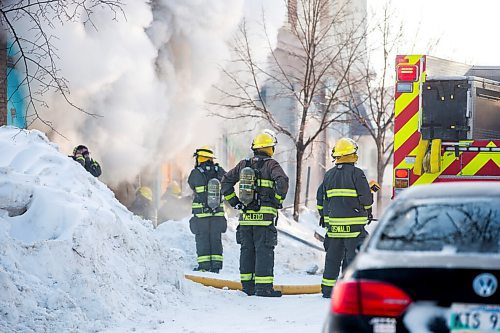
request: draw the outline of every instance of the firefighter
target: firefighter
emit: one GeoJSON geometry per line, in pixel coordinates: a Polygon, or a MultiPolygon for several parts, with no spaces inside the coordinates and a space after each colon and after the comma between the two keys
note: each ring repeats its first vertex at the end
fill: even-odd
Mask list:
{"type": "Polygon", "coordinates": [[[90,153],[87,147],[83,145],[79,145],[74,148],[72,158],[74,160],[81,164],[85,169],[95,177],[99,177],[101,174],[101,168],[98,162],[94,160],[90,157],[90,153]]]}
{"type": "Polygon", "coordinates": [[[159,209],[158,213],[158,217],[159,221],[176,220],[180,220],[191,212],[191,200],[186,198],[182,198],[182,190],[178,182],[174,181],[170,182],[161,198],[162,205],[159,209]]]}
{"type": "Polygon", "coordinates": [[[371,207],[373,203],[373,197],[366,177],[362,170],[354,166],[358,158],[357,152],[358,148],[356,142],[349,138],[341,138],[336,143],[332,151],[335,166],[326,172],[324,179],[317,192],[317,205],[320,215],[320,225],[327,228],[324,243],[326,253],[323,277],[321,286],[323,297],[330,298],[339,274],[341,262],[344,269],[354,258],[357,247],[367,235],[364,226],[372,219],[371,212],[371,207]]]}
{"type": "Polygon", "coordinates": [[[188,183],[194,194],[192,205],[192,212],[193,216],[190,220],[190,230],[195,236],[198,267],[194,270],[201,271],[209,271],[215,273],[219,273],[223,266],[223,250],[221,236],[227,230],[227,222],[224,213],[224,209],[222,201],[220,182],[225,174],[225,170],[214,161],[214,151],[207,146],[203,146],[195,151],[193,157],[195,157],[195,167],[191,172],[188,179],[188,183]]]}
{"type": "Polygon", "coordinates": [[[253,157],[241,161],[225,175],[222,181],[222,193],[231,206],[240,210],[239,223],[236,234],[236,242],[241,245],[240,254],[240,278],[244,292],[248,295],[254,295],[268,297],[281,297],[281,292],[273,289],[274,249],[277,244],[277,231],[275,225],[278,215],[278,209],[282,208],[282,204],[288,190],[289,180],[278,162],[272,158],[277,141],[274,135],[268,132],[257,134],[252,143],[253,157]],[[234,186],[239,181],[240,187],[239,198],[235,193],[234,186]],[[243,178],[247,171],[255,178],[243,178]]]}
{"type": "Polygon", "coordinates": [[[155,218],[153,200],[153,193],[150,187],[142,186],[137,189],[135,199],[130,208],[130,209],[135,215],[139,216],[144,219],[149,220],[154,222],[155,218]]]}

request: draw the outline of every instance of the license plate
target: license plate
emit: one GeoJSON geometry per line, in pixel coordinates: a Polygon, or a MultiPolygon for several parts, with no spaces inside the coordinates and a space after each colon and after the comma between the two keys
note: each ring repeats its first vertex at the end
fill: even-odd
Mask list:
{"type": "Polygon", "coordinates": [[[452,304],[449,319],[449,323],[450,330],[454,333],[479,332],[500,332],[500,306],[496,305],[466,304],[452,304]]]}

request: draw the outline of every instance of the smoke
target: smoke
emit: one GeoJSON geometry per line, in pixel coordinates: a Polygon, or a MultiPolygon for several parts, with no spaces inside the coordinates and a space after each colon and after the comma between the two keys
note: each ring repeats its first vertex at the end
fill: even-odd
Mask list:
{"type": "Polygon", "coordinates": [[[191,119],[204,116],[203,102],[205,93],[218,76],[218,64],[227,54],[226,41],[235,29],[242,15],[242,1],[156,0],[149,4],[143,1],[129,0],[124,5],[125,18],[119,16],[113,21],[114,14],[104,9],[94,11],[93,25],[71,22],[56,27],[53,33],[58,39],[54,43],[58,51],[58,65],[70,85],[72,102],[97,116],[93,117],[71,108],[61,97],[54,94],[48,102],[51,108],[40,115],[50,121],[55,129],[69,140],[56,135],[51,135],[64,151],[71,152],[74,145],[83,144],[88,146],[92,154],[103,166],[103,180],[112,183],[132,179],[144,169],[155,167],[180,150],[192,139],[191,119]]]}
{"type": "MultiPolygon", "coordinates": [[[[71,107],[60,95],[54,94],[47,101],[50,108],[40,113],[41,117],[52,125],[63,137],[52,132],[42,124],[38,123],[34,126],[48,132],[52,140],[56,141],[64,152],[71,153],[73,147],[79,144],[87,145],[93,157],[100,162],[103,168],[103,180],[113,186],[124,180],[131,181],[144,170],[153,170],[165,161],[182,154],[189,155],[184,151],[199,143],[208,144],[221,136],[218,127],[224,127],[218,121],[207,119],[207,109],[204,104],[212,85],[219,80],[221,65],[230,58],[228,43],[233,36],[243,16],[252,17],[262,16],[262,5],[269,9],[281,4],[281,0],[265,1],[245,0],[154,0],[150,1],[124,0],[124,18],[103,8],[94,10],[91,24],[78,22],[54,23],[51,33],[58,38],[53,40],[58,56],[57,63],[62,75],[68,80],[72,102],[95,116],[90,116],[71,107]]],[[[273,28],[283,20],[282,10],[269,10],[273,28]]]]}
{"type": "Polygon", "coordinates": [[[155,0],[152,4],[153,8],[153,21],[147,32],[158,51],[156,63],[160,80],[167,83],[171,110],[170,114],[173,115],[165,128],[164,134],[160,139],[160,143],[177,152],[179,147],[183,147],[197,136],[214,130],[207,127],[205,131],[195,131],[197,120],[206,117],[205,109],[203,105],[206,95],[213,83],[218,80],[221,62],[229,57],[227,42],[234,32],[241,18],[243,1],[202,1],[196,0],[184,1],[155,0]]]}

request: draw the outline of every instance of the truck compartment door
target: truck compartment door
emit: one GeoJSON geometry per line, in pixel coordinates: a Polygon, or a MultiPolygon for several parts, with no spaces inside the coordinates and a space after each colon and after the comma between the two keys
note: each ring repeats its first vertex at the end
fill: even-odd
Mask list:
{"type": "Polygon", "coordinates": [[[470,129],[467,116],[467,96],[469,88],[467,80],[432,80],[424,83],[422,94],[422,112],[421,131],[423,139],[429,140],[436,139],[440,139],[444,141],[451,141],[466,140],[470,129]]]}

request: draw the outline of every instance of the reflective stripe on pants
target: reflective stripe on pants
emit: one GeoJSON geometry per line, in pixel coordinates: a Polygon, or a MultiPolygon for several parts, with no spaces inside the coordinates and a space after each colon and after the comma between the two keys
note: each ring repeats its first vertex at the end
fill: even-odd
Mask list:
{"type": "Polygon", "coordinates": [[[240,272],[243,281],[250,281],[248,280],[243,280],[244,277],[254,276],[256,284],[263,285],[272,285],[273,281],[274,259],[274,251],[276,232],[275,226],[251,226],[239,225],[238,230],[239,238],[241,242],[240,255],[240,272]]]}

